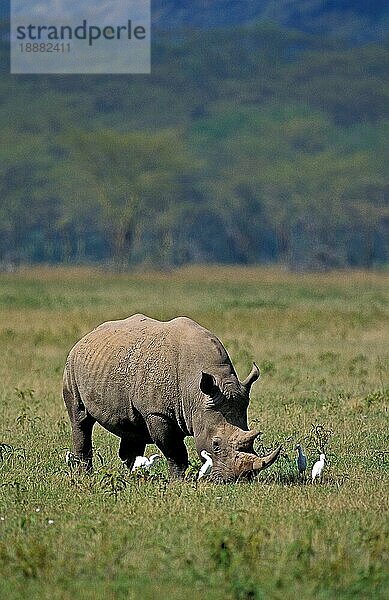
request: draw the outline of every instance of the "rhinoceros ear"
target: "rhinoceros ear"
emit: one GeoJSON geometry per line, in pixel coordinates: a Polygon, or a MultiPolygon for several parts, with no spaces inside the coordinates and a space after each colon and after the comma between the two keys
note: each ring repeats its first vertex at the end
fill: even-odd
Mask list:
{"type": "Polygon", "coordinates": [[[260,377],[260,372],[255,362],[254,361],[252,369],[250,373],[246,379],[242,382],[242,384],[247,390],[249,392],[253,383],[260,377]]]}
{"type": "Polygon", "coordinates": [[[212,375],[202,372],[202,375],[200,383],[200,388],[203,393],[209,397],[206,403],[206,408],[214,408],[220,405],[223,401],[223,396],[221,393],[219,388],[216,383],[215,379],[212,375]]]}
{"type": "Polygon", "coordinates": [[[218,390],[215,379],[212,375],[204,372],[202,372],[202,374],[200,384],[200,388],[203,393],[211,397],[212,397],[216,394],[218,390]]]}

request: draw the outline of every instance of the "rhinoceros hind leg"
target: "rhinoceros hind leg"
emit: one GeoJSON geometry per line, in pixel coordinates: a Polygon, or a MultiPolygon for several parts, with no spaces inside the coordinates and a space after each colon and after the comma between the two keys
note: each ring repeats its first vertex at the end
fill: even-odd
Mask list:
{"type": "Polygon", "coordinates": [[[64,399],[70,418],[72,431],[73,451],[76,458],[79,459],[81,465],[84,470],[89,471],[92,469],[92,435],[93,427],[95,423],[95,419],[88,414],[79,398],[75,398],[70,390],[64,388],[63,395],[64,399]]]}
{"type": "Polygon", "coordinates": [[[143,456],[145,450],[146,442],[142,439],[131,437],[122,437],[121,440],[119,450],[119,456],[120,458],[127,468],[131,469],[134,463],[137,456],[143,456]]]}
{"type": "Polygon", "coordinates": [[[147,419],[147,426],[151,437],[153,441],[161,451],[167,460],[169,470],[169,474],[172,479],[183,479],[188,465],[188,455],[184,440],[184,436],[182,432],[174,422],[160,415],[150,415],[147,419]]]}
{"type": "Polygon", "coordinates": [[[73,439],[73,447],[75,455],[80,458],[82,466],[89,472],[92,468],[92,432],[95,421],[89,414],[79,424],[73,425],[72,431],[73,439]]]}

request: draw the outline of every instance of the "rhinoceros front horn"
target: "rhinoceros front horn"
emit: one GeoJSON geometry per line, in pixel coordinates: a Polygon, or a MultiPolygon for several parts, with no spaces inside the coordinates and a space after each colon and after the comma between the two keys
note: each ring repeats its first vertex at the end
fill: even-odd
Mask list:
{"type": "Polygon", "coordinates": [[[253,383],[260,377],[260,372],[257,366],[254,361],[252,369],[250,373],[246,379],[242,382],[242,384],[247,390],[249,392],[253,383]]]}
{"type": "Polygon", "coordinates": [[[264,469],[272,465],[278,457],[281,451],[282,447],[283,446],[279,446],[279,447],[269,454],[265,456],[261,457],[257,457],[253,462],[253,468],[252,466],[253,471],[259,471],[264,469]]]}

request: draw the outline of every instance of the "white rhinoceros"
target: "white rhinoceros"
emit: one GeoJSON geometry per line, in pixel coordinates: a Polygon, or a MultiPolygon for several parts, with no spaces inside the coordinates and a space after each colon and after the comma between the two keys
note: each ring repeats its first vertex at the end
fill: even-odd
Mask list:
{"type": "Polygon", "coordinates": [[[137,314],[126,319],[104,323],[83,337],[70,351],[64,371],[63,396],[71,420],[74,454],[88,470],[92,465],[92,430],[95,422],[121,438],[119,457],[131,468],[137,455],[143,455],[146,443],[154,443],[166,457],[171,477],[183,477],[188,464],[188,456],[184,441],[185,436],[194,436],[198,453],[205,449],[211,456],[213,463],[210,479],[214,481],[229,482],[268,467],[278,458],[281,447],[264,457],[256,456],[252,445],[259,432],[247,430],[247,411],[251,386],[260,374],[255,364],[246,380],[240,382],[226,350],[216,336],[189,318],[179,317],[167,322],[162,322],[137,314]]]}

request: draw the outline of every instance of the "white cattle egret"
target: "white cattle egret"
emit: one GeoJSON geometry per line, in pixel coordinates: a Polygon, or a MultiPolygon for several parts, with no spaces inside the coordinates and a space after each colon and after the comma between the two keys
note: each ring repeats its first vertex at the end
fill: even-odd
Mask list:
{"type": "Polygon", "coordinates": [[[138,468],[142,468],[148,470],[151,468],[156,460],[161,458],[159,454],[153,454],[148,458],[144,456],[137,456],[131,471],[132,472],[136,471],[138,468]]]}
{"type": "Polygon", "coordinates": [[[65,459],[67,464],[71,467],[75,467],[79,462],[79,459],[75,456],[73,452],[67,450],[65,459]]]}
{"type": "Polygon", "coordinates": [[[298,470],[300,475],[304,475],[307,465],[307,460],[306,456],[303,452],[300,444],[297,444],[295,448],[298,452],[297,463],[298,470]]]}
{"type": "Polygon", "coordinates": [[[312,469],[312,484],[316,478],[322,479],[322,475],[324,467],[325,455],[326,454],[320,454],[320,460],[315,463],[312,469]]]}
{"type": "Polygon", "coordinates": [[[205,460],[205,462],[200,469],[197,480],[198,479],[199,480],[203,477],[208,475],[209,474],[211,470],[213,465],[213,461],[212,458],[209,453],[204,450],[201,451],[201,455],[205,460]]]}

